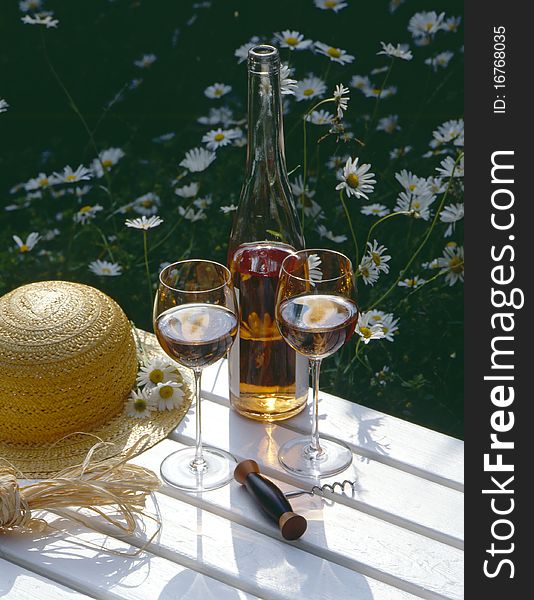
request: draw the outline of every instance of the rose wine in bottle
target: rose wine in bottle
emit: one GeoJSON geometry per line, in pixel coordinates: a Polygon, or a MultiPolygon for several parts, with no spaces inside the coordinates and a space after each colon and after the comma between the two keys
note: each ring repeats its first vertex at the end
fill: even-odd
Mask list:
{"type": "Polygon", "coordinates": [[[296,353],[283,339],[275,321],[275,298],[281,263],[287,255],[304,246],[288,180],[285,160],[280,85],[280,60],[278,50],[272,46],[261,45],[250,48],[248,58],[248,137],[246,173],[229,243],[228,261],[240,307],[240,334],[230,352],[229,361],[230,398],[233,408],[243,415],[257,420],[272,421],[288,418],[300,412],[305,406],[308,388],[308,363],[306,358],[296,353]]]}

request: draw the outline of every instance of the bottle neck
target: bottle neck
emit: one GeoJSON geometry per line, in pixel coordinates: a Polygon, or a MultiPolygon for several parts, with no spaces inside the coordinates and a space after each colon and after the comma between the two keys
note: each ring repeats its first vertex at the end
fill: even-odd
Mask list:
{"type": "Polygon", "coordinates": [[[287,177],[286,172],[283,129],[282,109],[280,89],[280,73],[278,65],[272,65],[262,70],[249,69],[248,80],[248,133],[247,156],[247,176],[264,175],[270,180],[274,177],[287,177]]]}

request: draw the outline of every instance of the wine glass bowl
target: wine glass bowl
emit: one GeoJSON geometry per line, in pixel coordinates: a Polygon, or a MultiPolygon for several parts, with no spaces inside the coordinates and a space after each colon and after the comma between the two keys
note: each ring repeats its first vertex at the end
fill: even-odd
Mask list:
{"type": "Polygon", "coordinates": [[[201,437],[201,404],[200,397],[202,369],[221,359],[230,348],[238,332],[238,310],[229,270],[219,263],[203,260],[188,260],[174,263],[164,268],[160,274],[160,281],[154,305],[153,319],[156,336],[166,354],[180,364],[193,370],[195,381],[196,409],[196,447],[182,449],[170,455],[161,464],[161,474],[166,482],[181,489],[197,492],[217,488],[229,482],[232,478],[236,462],[233,456],[222,450],[203,447],[201,437]]]}
{"type": "Polygon", "coordinates": [[[287,257],[282,264],[276,302],[276,320],[281,333],[286,342],[299,353],[309,358],[313,377],[313,417],[311,438],[299,438],[289,441],[280,448],[279,459],[282,465],[288,471],[315,478],[333,475],[345,470],[352,462],[352,451],[342,443],[319,439],[318,425],[319,377],[321,361],[341,348],[353,335],[359,316],[351,261],[341,253],[329,250],[316,249],[299,251],[287,257]]]}

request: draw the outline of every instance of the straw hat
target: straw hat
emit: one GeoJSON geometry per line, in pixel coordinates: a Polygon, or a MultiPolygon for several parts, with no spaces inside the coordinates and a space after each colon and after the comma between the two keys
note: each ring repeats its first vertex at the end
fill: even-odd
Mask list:
{"type": "MultiPolygon", "coordinates": [[[[84,285],[60,281],[45,281],[22,286],[0,297],[0,457],[15,466],[27,478],[47,477],[65,467],[81,463],[90,448],[99,440],[113,443],[100,448],[94,458],[104,459],[126,450],[142,436],[149,433],[151,446],[164,438],[184,417],[191,403],[190,378],[178,365],[185,395],[180,408],[155,412],[143,419],[129,417],[125,411],[126,400],[136,382],[138,360],[136,344],[130,322],[118,304],[97,289],[84,285]]],[[[154,335],[136,330],[146,357],[164,356],[154,335]]]]}

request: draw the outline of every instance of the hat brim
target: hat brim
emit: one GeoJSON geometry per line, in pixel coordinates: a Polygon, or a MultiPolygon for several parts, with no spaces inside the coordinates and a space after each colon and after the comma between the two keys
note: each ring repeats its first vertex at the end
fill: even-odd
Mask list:
{"type": "MultiPolygon", "coordinates": [[[[70,435],[53,444],[31,445],[12,444],[0,440],[0,464],[6,461],[17,469],[24,478],[31,479],[49,478],[64,468],[81,464],[91,448],[99,441],[107,442],[96,450],[93,457],[98,460],[103,460],[120,454],[130,448],[142,437],[148,435],[148,441],[140,450],[146,450],[165,438],[185,417],[191,405],[192,397],[192,378],[189,372],[177,364],[183,385],[184,397],[180,407],[172,410],[154,411],[149,417],[143,418],[130,417],[124,412],[120,414],[101,427],[86,433],[78,433],[70,435]]],[[[147,355],[151,358],[158,355],[169,359],[163,352],[154,335],[138,329],[137,334],[147,355]]]]}

